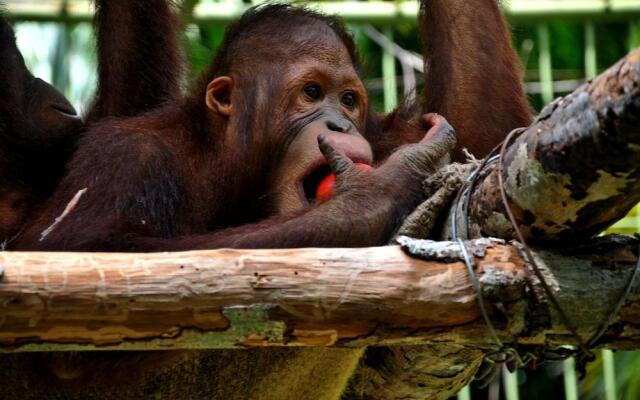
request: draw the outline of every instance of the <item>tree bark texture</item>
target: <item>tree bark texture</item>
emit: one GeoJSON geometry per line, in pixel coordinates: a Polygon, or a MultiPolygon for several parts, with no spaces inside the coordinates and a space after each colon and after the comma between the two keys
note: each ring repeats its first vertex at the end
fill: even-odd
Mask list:
{"type": "MultiPolygon", "coordinates": [[[[205,349],[265,346],[332,346],[351,347],[429,344],[452,341],[460,345],[490,350],[496,346],[480,316],[475,293],[456,242],[424,242],[418,251],[424,259],[411,258],[396,246],[357,249],[227,250],[148,254],[68,253],[0,253],[0,264],[5,272],[0,284],[0,345],[4,351],[128,349],[205,349]]],[[[574,342],[544,297],[516,248],[484,239],[467,242],[478,266],[478,274],[493,320],[504,342],[522,345],[551,347],[574,342]]],[[[622,243],[612,241],[570,255],[541,251],[536,252],[549,283],[585,339],[597,329],[628,280],[635,264],[635,239],[622,243]]],[[[611,348],[640,348],[636,326],[640,325],[640,300],[634,291],[602,343],[611,348]]]]}
{"type": "MultiPolygon", "coordinates": [[[[503,179],[511,207],[525,237],[540,241],[574,241],[595,235],[621,218],[640,201],[640,49],[636,49],[615,65],[568,96],[558,99],[544,109],[534,122],[507,149],[504,160],[503,179]]],[[[491,172],[477,185],[472,197],[470,214],[474,235],[513,238],[511,226],[506,217],[499,190],[497,165],[493,164],[491,172]]]]}

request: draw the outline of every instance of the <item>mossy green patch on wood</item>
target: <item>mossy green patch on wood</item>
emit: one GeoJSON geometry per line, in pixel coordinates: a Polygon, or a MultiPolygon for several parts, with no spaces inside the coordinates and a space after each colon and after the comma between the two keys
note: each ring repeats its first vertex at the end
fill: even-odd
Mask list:
{"type": "Polygon", "coordinates": [[[505,189],[510,198],[521,208],[530,212],[538,218],[527,228],[537,227],[551,234],[564,231],[568,228],[566,224],[578,220],[580,209],[599,200],[605,200],[623,193],[629,182],[628,178],[631,172],[613,175],[603,170],[597,170],[598,178],[586,189],[586,195],[577,200],[571,190],[572,184],[572,175],[544,171],[544,166],[537,160],[529,157],[526,142],[519,147],[515,156],[509,167],[505,184],[505,189]]]}

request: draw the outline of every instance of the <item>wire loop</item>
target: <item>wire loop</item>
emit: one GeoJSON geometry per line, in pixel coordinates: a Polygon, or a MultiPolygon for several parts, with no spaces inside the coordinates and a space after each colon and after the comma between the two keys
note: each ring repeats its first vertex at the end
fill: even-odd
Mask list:
{"type": "MultiPolygon", "coordinates": [[[[551,360],[558,360],[577,355],[578,367],[582,373],[587,362],[592,361],[595,357],[590,349],[595,346],[602,337],[620,310],[631,290],[637,277],[640,273],[640,247],[636,265],[621,295],[609,312],[599,328],[586,343],[578,332],[573,322],[564,310],[542,274],[541,270],[522,233],[512,212],[504,186],[504,159],[507,148],[515,136],[524,132],[527,128],[516,128],[510,132],[502,143],[494,148],[475,171],[470,174],[456,196],[453,205],[450,221],[450,225],[452,240],[459,244],[476,296],[481,314],[498,349],[485,355],[485,361],[494,364],[513,364],[517,367],[524,366],[533,361],[537,362],[541,358],[551,360]],[[577,345],[577,349],[558,348],[550,351],[546,349],[541,356],[528,351],[521,357],[514,345],[504,344],[500,338],[495,327],[488,314],[480,282],[476,273],[476,264],[470,255],[463,240],[469,240],[469,211],[470,199],[478,179],[492,171],[488,167],[497,162],[498,183],[501,199],[506,213],[515,235],[521,246],[517,246],[522,256],[535,275],[546,296],[558,314],[563,325],[569,330],[577,345]],[[461,219],[463,229],[459,232],[461,219]]],[[[528,273],[529,284],[532,288],[530,276],[528,273]]]]}

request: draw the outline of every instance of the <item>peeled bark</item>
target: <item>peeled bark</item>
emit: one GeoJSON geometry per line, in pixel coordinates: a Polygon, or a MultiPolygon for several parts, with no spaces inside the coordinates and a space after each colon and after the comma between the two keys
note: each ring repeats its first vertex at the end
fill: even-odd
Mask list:
{"type": "MultiPolygon", "coordinates": [[[[457,244],[452,242],[426,242],[419,252],[428,249],[427,261],[409,257],[397,247],[351,249],[245,250],[219,250],[178,253],[138,254],[4,252],[0,259],[5,274],[0,282],[0,346],[9,351],[55,350],[228,348],[254,346],[326,346],[359,347],[371,345],[402,345],[431,344],[449,337],[458,344],[488,349],[495,347],[479,314],[476,297],[457,244]]],[[[495,318],[504,340],[534,346],[567,344],[573,341],[546,303],[537,301],[541,290],[529,291],[526,285],[530,273],[516,248],[483,239],[467,243],[478,265],[478,273],[488,304],[501,304],[495,318]]],[[[567,255],[537,251],[550,284],[586,338],[598,326],[635,266],[635,239],[599,245],[585,252],[567,255]]],[[[634,325],[640,324],[639,298],[632,297],[620,314],[625,329],[612,332],[604,343],[613,348],[640,348],[634,325]]]]}
{"type": "MultiPolygon", "coordinates": [[[[0,265],[5,272],[0,284],[0,348],[7,352],[74,350],[222,349],[273,346],[329,346],[351,348],[371,346],[353,389],[367,398],[447,398],[469,381],[486,353],[498,348],[478,310],[477,299],[458,245],[452,242],[417,242],[405,240],[406,249],[423,259],[411,258],[397,246],[357,249],[225,250],[148,254],[65,253],[1,253],[0,265]]],[[[515,247],[483,239],[466,243],[474,257],[485,301],[501,340],[523,352],[537,353],[575,342],[542,291],[515,247]]],[[[535,251],[549,285],[585,341],[599,329],[628,283],[637,261],[637,239],[606,238],[560,253],[535,251]]],[[[637,280],[627,301],[597,345],[617,349],[640,349],[640,284],[637,280]]]]}

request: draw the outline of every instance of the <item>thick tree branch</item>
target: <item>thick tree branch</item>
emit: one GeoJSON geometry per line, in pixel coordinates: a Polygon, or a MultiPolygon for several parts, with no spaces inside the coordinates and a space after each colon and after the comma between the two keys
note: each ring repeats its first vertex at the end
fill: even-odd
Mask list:
{"type": "MultiPolygon", "coordinates": [[[[615,65],[571,94],[547,106],[538,117],[508,149],[505,156],[503,178],[512,208],[525,236],[539,240],[574,240],[594,235],[624,216],[640,199],[640,48],[615,65]]],[[[498,189],[498,172],[494,163],[493,170],[477,187],[472,199],[470,215],[476,232],[491,236],[512,238],[511,226],[506,220],[498,189]]]]}
{"type": "MultiPolygon", "coordinates": [[[[505,154],[503,179],[512,210],[524,236],[532,241],[569,243],[592,236],[624,216],[640,199],[640,48],[572,94],[549,105],[523,134],[509,146],[505,154]]],[[[481,356],[472,357],[469,352],[479,349],[463,345],[464,340],[454,328],[450,333],[454,339],[416,347],[377,348],[368,350],[368,354],[375,354],[375,363],[365,363],[361,370],[363,391],[372,399],[447,398],[470,380],[481,356]],[[458,369],[461,358],[466,360],[466,368],[458,369]],[[376,363],[385,367],[376,368],[376,363]]],[[[497,165],[493,163],[479,178],[472,195],[468,218],[471,237],[494,236],[510,239],[514,237],[512,225],[507,219],[500,193],[497,165]]],[[[588,318],[584,318],[585,309],[581,307],[579,287],[569,285],[557,295],[566,298],[565,310],[579,328],[583,341],[588,341],[604,320],[605,309],[601,307],[588,318]]],[[[559,273],[591,278],[595,272],[598,283],[584,282],[586,304],[590,307],[594,292],[600,300],[613,304],[620,298],[619,292],[604,290],[599,286],[609,279],[589,267],[569,262],[559,273]]],[[[447,189],[443,187],[414,213],[406,228],[408,233],[424,236],[438,220],[433,210],[439,207],[448,194],[447,189]]],[[[558,335],[538,326],[541,321],[534,322],[541,314],[533,312],[522,328],[530,332],[541,331],[541,336],[530,334],[506,341],[511,343],[553,346],[568,339],[565,333],[558,335]]],[[[635,333],[637,323],[620,320],[612,328],[635,333]]],[[[468,216],[461,209],[462,201],[458,206],[458,229],[464,228],[468,216]]],[[[521,317],[505,313],[509,323],[516,326],[521,317]]],[[[532,310],[540,309],[538,303],[523,302],[532,310]]],[[[447,185],[457,187],[460,183],[446,178],[447,185]]],[[[452,232],[444,231],[442,237],[450,237],[452,232]]],[[[606,343],[606,345],[615,347],[622,344],[606,343]]],[[[557,319],[550,326],[559,326],[557,319]]]]}
{"type": "MultiPolygon", "coordinates": [[[[38,253],[1,253],[0,264],[5,272],[0,284],[0,346],[9,351],[58,350],[197,348],[225,348],[255,346],[350,346],[431,344],[446,340],[474,348],[491,349],[496,347],[479,315],[475,294],[455,243],[435,242],[426,247],[435,251],[427,261],[409,257],[397,247],[348,249],[250,250],[221,250],[163,254],[38,253]]],[[[552,346],[574,342],[543,297],[534,279],[534,293],[527,289],[528,273],[524,262],[515,247],[481,241],[469,242],[479,267],[478,273],[502,341],[529,346],[552,346]]],[[[548,281],[586,339],[598,328],[629,278],[635,262],[635,243],[612,244],[592,248],[587,255],[562,255],[541,251],[537,253],[545,266],[548,281]]],[[[640,298],[633,295],[602,343],[611,348],[639,348],[640,298]]]]}

